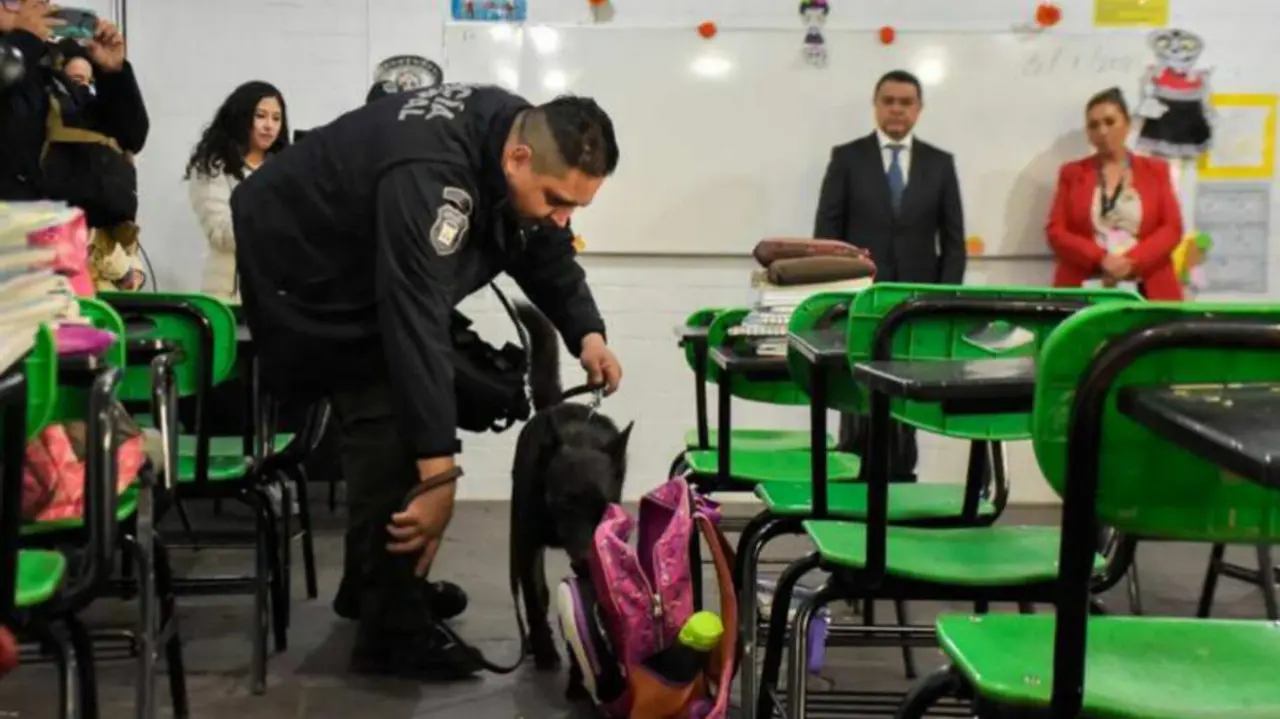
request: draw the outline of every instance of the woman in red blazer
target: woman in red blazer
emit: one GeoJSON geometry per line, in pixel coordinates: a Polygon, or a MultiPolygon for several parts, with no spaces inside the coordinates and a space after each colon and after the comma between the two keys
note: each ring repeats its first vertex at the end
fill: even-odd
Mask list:
{"type": "Polygon", "coordinates": [[[1097,151],[1092,156],[1062,165],[1046,231],[1048,242],[1056,257],[1053,285],[1057,287],[1077,287],[1096,277],[1106,286],[1135,281],[1143,295],[1151,300],[1182,300],[1183,293],[1170,257],[1182,239],[1183,231],[1179,204],[1172,185],[1168,166],[1163,160],[1131,154],[1125,144],[1130,128],[1129,113],[1120,89],[1114,88],[1092,97],[1086,107],[1087,137],[1097,151]]]}

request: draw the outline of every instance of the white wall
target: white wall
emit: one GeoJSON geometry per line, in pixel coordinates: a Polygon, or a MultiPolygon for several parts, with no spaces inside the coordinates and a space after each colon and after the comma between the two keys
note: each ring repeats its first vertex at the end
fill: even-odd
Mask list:
{"type": "MultiPolygon", "coordinates": [[[[362,102],[375,63],[392,54],[416,53],[439,59],[449,3],[444,0],[225,0],[128,0],[129,47],[152,112],[154,130],[141,162],[164,168],[164,173],[146,172],[141,194],[144,238],[164,288],[196,288],[203,245],[177,179],[197,134],[226,93],[237,83],[256,77],[279,85],[287,97],[293,126],[303,128],[324,122],[362,102]]],[[[619,421],[636,420],[628,494],[636,496],[659,482],[693,417],[691,377],[674,345],[673,327],[690,311],[701,306],[742,304],[749,261],[745,258],[665,258],[587,255],[582,259],[610,329],[611,343],[626,367],[625,389],[605,407],[619,421]]],[[[1035,9],[1029,0],[932,0],[909,4],[877,0],[835,0],[833,10],[870,29],[889,22],[901,29],[1004,29],[1035,9]]],[[[793,23],[800,43],[801,29],[791,0],[615,0],[619,22],[638,17],[648,23],[690,26],[709,18],[727,26],[736,18],[745,24],[793,23]]],[[[500,436],[464,437],[464,465],[469,474],[460,491],[466,499],[506,498],[514,430],[500,436]]],[[[974,260],[968,280],[975,283],[1044,284],[1049,276],[1046,262],[974,260]]],[[[961,481],[964,465],[962,444],[927,440],[922,445],[922,476],[928,481],[961,481]]],[[[1054,498],[1040,476],[1027,446],[1011,449],[1015,501],[1050,501],[1054,498]]],[[[495,300],[484,291],[463,306],[492,342],[513,333],[495,300]]],[[[737,422],[803,428],[805,411],[752,406],[735,412],[737,422]]],[[[571,21],[587,19],[587,0],[533,0],[531,13],[537,20],[571,21]]],[[[1065,25],[1088,23],[1091,0],[1065,0],[1065,25]]],[[[870,129],[861,118],[850,118],[849,137],[870,129]]],[[[567,362],[566,383],[577,383],[581,376],[567,362]]],[[[1245,0],[1218,3],[1245,8],[1245,0]]],[[[867,91],[851,84],[850,92],[867,91]]]]}

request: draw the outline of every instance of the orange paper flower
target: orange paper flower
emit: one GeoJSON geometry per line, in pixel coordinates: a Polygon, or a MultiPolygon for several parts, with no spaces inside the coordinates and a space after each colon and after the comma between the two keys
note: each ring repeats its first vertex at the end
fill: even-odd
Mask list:
{"type": "Polygon", "coordinates": [[[705,39],[709,39],[713,37],[717,34],[718,30],[716,23],[709,21],[698,24],[697,30],[700,36],[705,39]]]}
{"type": "Polygon", "coordinates": [[[1062,17],[1062,11],[1055,3],[1049,2],[1042,2],[1037,6],[1035,18],[1038,26],[1045,28],[1052,27],[1059,23],[1062,17]]]}
{"type": "Polygon", "coordinates": [[[881,43],[885,45],[891,45],[896,39],[896,32],[894,28],[890,26],[884,26],[879,29],[879,38],[881,43]]]}
{"type": "Polygon", "coordinates": [[[596,7],[608,4],[611,0],[588,0],[589,5],[596,7]]]}

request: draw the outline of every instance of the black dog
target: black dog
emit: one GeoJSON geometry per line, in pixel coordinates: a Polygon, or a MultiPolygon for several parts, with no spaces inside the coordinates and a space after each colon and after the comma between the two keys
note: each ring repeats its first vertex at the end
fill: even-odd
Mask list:
{"type": "Polygon", "coordinates": [[[528,332],[530,349],[530,387],[535,414],[520,432],[515,452],[510,537],[511,584],[519,583],[529,624],[529,647],[538,669],[557,669],[560,659],[547,617],[550,600],[544,565],[545,548],[564,549],[575,564],[584,561],[590,549],[593,535],[608,505],[620,501],[626,470],[626,450],[632,424],[620,431],[614,422],[585,404],[564,401],[560,379],[558,338],[554,326],[537,309],[525,304],[516,304],[516,312],[528,332]]]}

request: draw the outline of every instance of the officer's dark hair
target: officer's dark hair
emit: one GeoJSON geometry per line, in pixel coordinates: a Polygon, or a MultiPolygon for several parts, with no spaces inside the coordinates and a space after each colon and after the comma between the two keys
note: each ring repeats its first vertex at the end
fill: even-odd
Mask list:
{"type": "Polygon", "coordinates": [[[533,151],[534,170],[542,174],[562,175],[571,168],[593,177],[607,177],[615,171],[619,158],[619,151],[612,121],[604,110],[592,99],[573,96],[561,96],[549,102],[526,111],[520,126],[520,142],[529,146],[533,151]]]}
{"type": "Polygon", "coordinates": [[[918,78],[913,74],[905,70],[897,69],[888,72],[881,76],[874,88],[873,93],[873,97],[877,96],[882,87],[889,82],[913,85],[916,90],[918,98],[923,104],[923,93],[922,86],[918,78]]]}
{"type": "Polygon", "coordinates": [[[1129,109],[1122,90],[1118,87],[1112,87],[1097,93],[1090,97],[1086,105],[1085,110],[1086,114],[1096,107],[1103,105],[1111,105],[1115,107],[1126,120],[1130,119],[1129,109]]]}

